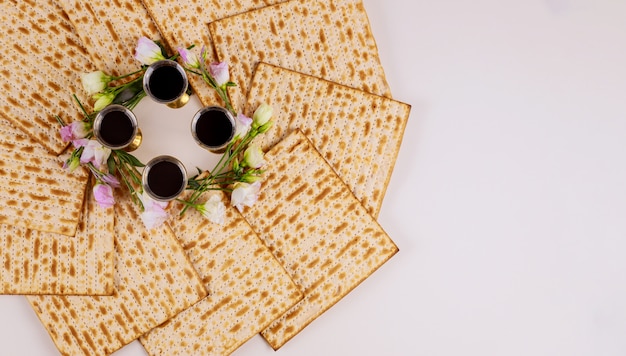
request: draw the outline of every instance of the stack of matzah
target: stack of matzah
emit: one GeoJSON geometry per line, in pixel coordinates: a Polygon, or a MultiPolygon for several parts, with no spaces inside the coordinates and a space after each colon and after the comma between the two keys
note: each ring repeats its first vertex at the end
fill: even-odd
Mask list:
{"type": "Polygon", "coordinates": [[[56,114],[68,122],[82,117],[72,101],[71,95],[76,94],[84,103],[87,99],[82,92],[80,77],[82,73],[95,70],[61,8],[53,0],[7,0],[0,2],[0,22],[7,27],[0,39],[0,46],[3,54],[0,58],[0,75],[2,86],[0,93],[0,117],[11,122],[52,153],[59,154],[67,145],[62,141],[58,131],[59,125],[55,118],[56,114]]]}
{"type": "Polygon", "coordinates": [[[2,270],[0,274],[0,294],[77,294],[106,295],[113,291],[113,211],[95,207],[90,194],[85,194],[89,175],[82,168],[70,173],[62,168],[62,160],[56,155],[67,146],[60,139],[57,114],[67,121],[81,117],[71,98],[73,91],[80,95],[80,73],[94,69],[65,15],[54,2],[47,0],[25,1],[5,1],[0,3],[0,17],[7,28],[0,41],[4,55],[0,58],[2,83],[0,117],[0,255],[2,270]]]}
{"type": "MultiPolygon", "coordinates": [[[[240,0],[204,0],[192,1],[130,0],[99,3],[70,0],[33,0],[0,2],[1,18],[10,28],[0,43],[9,55],[2,58],[3,95],[0,128],[0,199],[0,242],[1,252],[0,293],[60,294],[28,298],[62,354],[102,355],[111,353],[138,337],[150,355],[228,355],[259,331],[276,350],[343,297],[399,250],[376,221],[393,168],[411,107],[391,99],[362,0],[240,0]],[[263,101],[273,106],[275,127],[256,141],[268,152],[264,186],[258,202],[242,214],[229,207],[224,225],[212,223],[193,210],[155,230],[145,230],[127,194],[123,192],[115,209],[98,210],[87,190],[87,174],[79,169],[72,175],[61,169],[58,155],[66,146],[60,140],[54,114],[68,121],[81,117],[69,97],[75,92],[84,103],[79,75],[97,69],[118,75],[137,70],[140,64],[131,56],[141,35],[157,40],[162,38],[169,50],[194,44],[209,46],[209,61],[228,61],[232,80],[239,86],[228,91],[236,109],[250,115],[263,101]],[[31,51],[42,55],[29,57],[24,68],[19,63],[31,51]]],[[[217,96],[199,77],[190,76],[190,84],[204,105],[219,103],[217,96]]],[[[175,203],[170,212],[175,216],[182,207],[175,203]]]]}
{"type": "MultiPolygon", "coordinates": [[[[228,208],[223,224],[212,223],[198,213],[190,212],[181,218],[177,216],[183,205],[177,204],[172,212],[176,217],[172,219],[171,225],[200,275],[209,293],[206,298],[141,338],[141,342],[150,355],[216,355],[229,354],[250,338],[264,329],[273,321],[302,299],[302,295],[285,270],[233,206],[228,208]]],[[[203,203],[212,194],[228,205],[223,192],[214,192],[205,195],[199,203],[203,203]]]]}
{"type": "Polygon", "coordinates": [[[398,251],[397,247],[346,186],[308,140],[299,130],[295,130],[266,154],[269,165],[265,174],[265,186],[257,203],[243,214],[254,230],[263,232],[261,237],[294,279],[305,291],[304,299],[261,333],[276,350],[349,292],[398,251]]]}
{"type": "Polygon", "coordinates": [[[148,231],[141,225],[137,207],[132,203],[128,194],[118,197],[118,202],[115,206],[115,288],[112,296],[32,296],[28,298],[38,316],[49,333],[60,352],[65,355],[107,355],[136,339],[147,332],[195,303],[206,295],[202,281],[187,258],[171,229],[167,225],[148,231]]]}
{"type": "Polygon", "coordinates": [[[259,62],[264,62],[318,77],[376,94],[387,96],[391,95],[379,60],[377,46],[371,32],[368,19],[361,0],[292,0],[278,4],[213,22],[209,26],[218,59],[231,64],[231,77],[239,86],[230,91],[234,107],[241,109],[247,93],[252,76],[259,62]]]}
{"type": "Polygon", "coordinates": [[[133,57],[138,38],[144,36],[153,40],[159,40],[160,36],[155,24],[151,19],[141,0],[126,0],[122,3],[105,1],[57,0],[69,18],[91,58],[98,69],[110,74],[121,75],[133,72],[139,69],[141,64],[133,57]]]}

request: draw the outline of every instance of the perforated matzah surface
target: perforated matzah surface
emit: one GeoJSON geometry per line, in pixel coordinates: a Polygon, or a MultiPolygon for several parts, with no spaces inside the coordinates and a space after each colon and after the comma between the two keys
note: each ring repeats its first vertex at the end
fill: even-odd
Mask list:
{"type": "Polygon", "coordinates": [[[276,350],[359,284],[397,252],[397,247],[300,131],[294,131],[265,154],[268,164],[263,187],[258,202],[242,214],[282,264],[295,281],[305,292],[305,298],[261,333],[276,350]]]}
{"type": "Polygon", "coordinates": [[[258,142],[264,150],[269,149],[296,128],[302,130],[355,195],[374,217],[378,215],[397,157],[410,110],[410,106],[400,102],[267,64],[260,63],[254,75],[245,111],[251,116],[257,106],[264,102],[275,108],[273,117],[274,125],[266,134],[259,136],[258,142]]]}
{"type": "MultiPolygon", "coordinates": [[[[193,44],[197,46],[194,50],[199,55],[201,47],[205,45],[209,50],[209,62],[217,60],[214,55],[212,42],[208,31],[207,24],[219,19],[278,3],[285,0],[240,0],[236,1],[224,0],[182,0],[176,1],[142,0],[157,25],[164,39],[171,48],[187,47],[193,44]],[[172,19],[181,19],[176,22],[172,19]]],[[[189,75],[190,84],[204,105],[219,104],[220,100],[213,90],[198,76],[189,75]]]]}
{"type": "Polygon", "coordinates": [[[126,194],[115,206],[115,240],[116,244],[115,267],[115,289],[112,296],[99,297],[87,296],[29,296],[29,301],[62,355],[108,355],[179,313],[207,295],[199,277],[193,268],[184,251],[167,225],[148,231],[141,224],[137,209],[126,194]]]}
{"type": "Polygon", "coordinates": [[[62,168],[62,160],[46,150],[5,120],[0,119],[0,223],[17,226],[40,231],[56,233],[71,236],[75,234],[82,207],[88,176],[86,171],[78,169],[71,173],[62,168]]]}
{"type": "MultiPolygon", "coordinates": [[[[172,213],[176,217],[171,220],[172,227],[203,280],[209,293],[207,297],[141,338],[142,343],[150,355],[228,355],[250,338],[261,331],[302,298],[302,294],[280,264],[249,226],[235,208],[228,207],[223,225],[213,223],[195,211],[190,210],[180,219],[177,214],[182,205],[178,204],[172,213]]],[[[219,197],[228,205],[227,200],[221,192],[211,192],[219,197]]],[[[198,203],[203,203],[209,196],[205,194],[198,203]]]]}
{"type": "MultiPolygon", "coordinates": [[[[134,59],[135,48],[138,40],[142,35],[154,40],[160,40],[160,35],[154,23],[140,0],[106,1],[57,0],[66,12],[83,44],[97,68],[110,74],[121,75],[133,72],[141,68],[141,63],[134,59]]],[[[180,21],[173,20],[176,24],[180,21]]]]}
{"type": "Polygon", "coordinates": [[[113,209],[102,209],[95,201],[89,188],[76,235],[77,236],[66,236],[52,233],[46,233],[13,226],[0,224],[0,294],[33,294],[108,295],[113,292],[114,276],[114,256],[113,209]]]}
{"type": "Polygon", "coordinates": [[[240,86],[229,91],[235,109],[242,109],[256,65],[260,62],[265,62],[311,75],[380,95],[391,96],[378,55],[378,50],[370,28],[369,21],[361,0],[293,0],[234,16],[211,23],[209,27],[218,59],[231,64],[231,79],[240,86]]]}
{"type": "Polygon", "coordinates": [[[84,102],[89,99],[83,94],[80,77],[82,73],[94,70],[70,23],[64,15],[61,8],[52,0],[0,0],[0,22],[4,26],[0,38],[0,86],[0,117],[10,121],[17,127],[51,152],[58,154],[68,145],[62,141],[55,115],[59,115],[66,123],[82,118],[70,95],[75,94],[84,102]]]}

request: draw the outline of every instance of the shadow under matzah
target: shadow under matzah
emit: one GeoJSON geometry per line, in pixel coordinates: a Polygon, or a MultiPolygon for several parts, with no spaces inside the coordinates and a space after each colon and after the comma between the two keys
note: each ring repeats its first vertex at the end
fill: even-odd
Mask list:
{"type": "Polygon", "coordinates": [[[268,164],[259,201],[242,214],[282,264],[298,285],[305,291],[305,298],[261,333],[274,349],[279,348],[364,280],[397,252],[398,248],[375,220],[371,216],[302,133],[296,129],[266,154],[268,164]]]}

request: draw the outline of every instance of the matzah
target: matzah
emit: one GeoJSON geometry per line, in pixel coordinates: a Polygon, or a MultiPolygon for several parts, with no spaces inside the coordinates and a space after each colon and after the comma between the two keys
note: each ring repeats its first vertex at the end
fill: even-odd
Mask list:
{"type": "Polygon", "coordinates": [[[370,28],[369,21],[361,0],[293,0],[212,22],[209,27],[218,60],[230,63],[231,80],[239,86],[228,90],[233,104],[237,111],[242,109],[256,65],[260,62],[265,62],[387,97],[391,96],[378,55],[378,50],[370,28]]]}
{"type": "MultiPolygon", "coordinates": [[[[194,43],[197,47],[194,51],[198,54],[203,44],[208,50],[208,61],[212,62],[217,60],[214,55],[212,42],[208,31],[207,24],[216,20],[281,2],[286,0],[241,0],[237,1],[223,0],[182,0],[176,1],[142,0],[158,27],[166,43],[173,49],[180,47],[186,48],[194,43]]],[[[204,82],[201,77],[194,75],[189,75],[189,82],[200,100],[205,106],[219,104],[221,102],[215,91],[204,82]]]]}
{"type": "MultiPolygon", "coordinates": [[[[183,204],[177,203],[172,212],[173,217],[171,225],[204,282],[209,296],[139,339],[150,355],[195,355],[228,355],[250,338],[260,332],[302,298],[302,294],[281,265],[253,231],[235,208],[227,208],[223,225],[212,222],[195,211],[190,210],[180,219],[177,215],[183,204]]],[[[198,203],[204,203],[212,194],[228,205],[227,200],[222,192],[204,193],[198,203]]]]}
{"type": "Polygon", "coordinates": [[[111,295],[114,287],[114,259],[113,208],[100,208],[88,188],[88,197],[85,202],[76,236],[67,236],[51,233],[46,233],[8,225],[0,224],[0,294],[44,294],[67,295],[111,295]]]}
{"type": "Polygon", "coordinates": [[[61,140],[58,122],[54,116],[58,115],[67,122],[83,118],[77,106],[73,104],[72,94],[76,94],[84,103],[89,99],[84,95],[80,79],[82,73],[93,71],[94,68],[61,8],[53,0],[0,0],[0,21],[3,25],[3,33],[0,39],[0,81],[2,85],[0,92],[0,117],[8,120],[52,153],[60,154],[68,144],[61,140]]]}
{"type": "Polygon", "coordinates": [[[51,232],[70,236],[74,236],[81,212],[88,175],[84,169],[78,169],[71,173],[62,168],[62,160],[46,150],[5,120],[0,119],[0,224],[7,224],[45,232],[51,232]]]}
{"type": "Polygon", "coordinates": [[[257,141],[263,150],[269,149],[296,128],[301,129],[360,201],[374,217],[378,215],[397,157],[410,110],[410,106],[400,102],[267,64],[259,63],[251,85],[245,112],[251,114],[263,101],[276,108],[273,120],[275,125],[265,135],[260,135],[257,141]]]}
{"type": "Polygon", "coordinates": [[[305,291],[304,299],[268,327],[261,334],[275,350],[279,348],[359,284],[397,252],[398,248],[301,132],[296,130],[269,151],[265,157],[268,163],[259,200],[250,208],[244,211],[244,216],[299,286],[305,291]]]}
{"type": "Polygon", "coordinates": [[[154,328],[207,295],[202,282],[170,228],[166,225],[148,231],[141,225],[138,208],[130,200],[127,191],[123,197],[117,196],[118,201],[115,206],[115,240],[116,244],[115,277],[115,289],[113,295],[101,297],[87,296],[29,296],[28,299],[62,355],[108,355],[154,328]]]}
{"type": "MultiPolygon", "coordinates": [[[[134,51],[138,40],[142,35],[155,41],[160,39],[160,35],[154,23],[140,0],[106,1],[58,0],[72,23],[83,44],[97,68],[109,74],[122,75],[136,71],[142,66],[134,57],[134,51]]],[[[178,23],[178,19],[172,19],[173,22],[178,23]]]]}

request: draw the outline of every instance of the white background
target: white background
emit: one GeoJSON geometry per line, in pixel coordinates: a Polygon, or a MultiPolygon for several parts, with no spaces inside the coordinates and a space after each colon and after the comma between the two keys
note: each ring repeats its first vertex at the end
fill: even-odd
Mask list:
{"type": "MultiPolygon", "coordinates": [[[[619,0],[555,0],[497,1],[364,0],[394,98],[412,104],[412,112],[379,221],[400,248],[400,252],[352,293],[275,353],[258,335],[234,353],[238,355],[361,355],[481,355],[585,356],[626,355],[626,121],[626,2],[619,0]]],[[[55,347],[23,297],[0,296],[0,355],[58,355],[55,347]]],[[[146,355],[137,341],[117,352],[116,356],[146,355]]]]}

